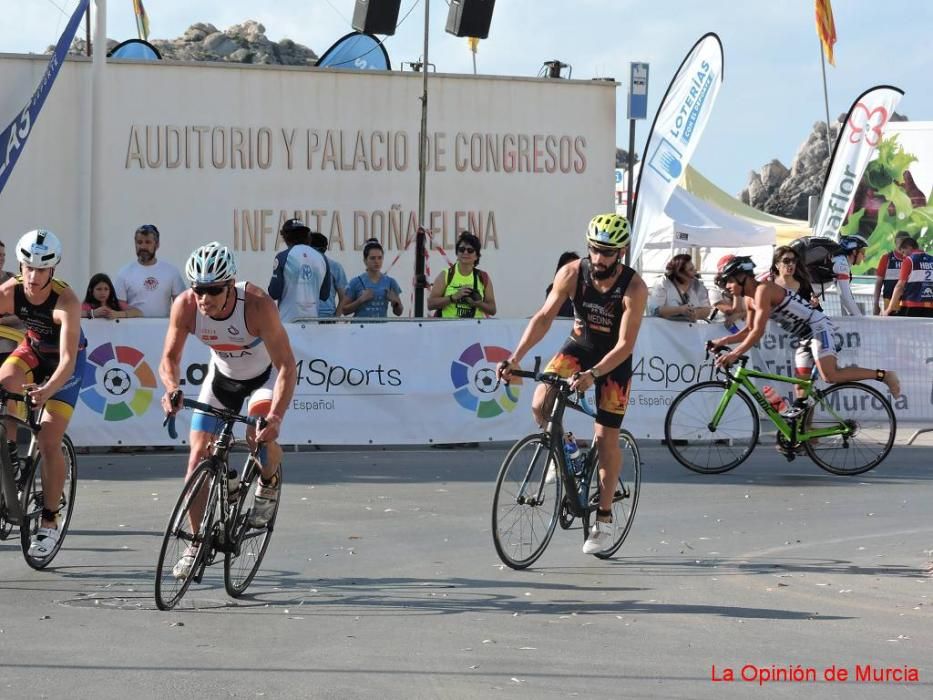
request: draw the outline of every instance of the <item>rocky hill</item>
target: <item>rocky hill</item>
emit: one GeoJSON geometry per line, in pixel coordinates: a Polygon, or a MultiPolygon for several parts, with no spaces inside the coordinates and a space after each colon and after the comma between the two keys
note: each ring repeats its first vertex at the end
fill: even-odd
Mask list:
{"type": "MultiPolygon", "coordinates": [[[[249,20],[241,24],[234,25],[222,32],[211,23],[199,23],[191,25],[181,37],[171,40],[150,39],[150,43],[157,48],[165,59],[181,61],[218,61],[253,64],[314,65],[318,57],[314,51],[289,39],[273,42],[266,37],[264,26],[258,22],[249,20]]],[[[80,38],[73,41],[71,53],[86,54],[85,40],[80,38]]],[[[119,42],[108,39],[108,52],[119,42]]]]}
{"type": "MultiPolygon", "coordinates": [[[[806,220],[808,215],[808,200],[810,195],[819,195],[829,163],[829,151],[827,145],[825,121],[815,122],[813,129],[796,154],[789,169],[775,158],[759,170],[750,173],[748,185],[739,195],[742,201],[757,209],[779,216],[806,220]]],[[[831,127],[830,143],[834,144],[846,115],[842,113],[831,127]]],[[[890,121],[906,121],[907,117],[895,113],[890,121]]]]}

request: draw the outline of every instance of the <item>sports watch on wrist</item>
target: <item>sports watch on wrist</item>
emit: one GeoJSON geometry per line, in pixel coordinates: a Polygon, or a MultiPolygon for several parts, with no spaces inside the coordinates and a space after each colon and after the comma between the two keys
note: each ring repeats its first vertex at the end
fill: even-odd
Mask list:
{"type": "Polygon", "coordinates": [[[595,369],[597,368],[593,367],[588,370],[587,371],[593,376],[594,380],[598,379],[600,377],[600,373],[595,369]]]}

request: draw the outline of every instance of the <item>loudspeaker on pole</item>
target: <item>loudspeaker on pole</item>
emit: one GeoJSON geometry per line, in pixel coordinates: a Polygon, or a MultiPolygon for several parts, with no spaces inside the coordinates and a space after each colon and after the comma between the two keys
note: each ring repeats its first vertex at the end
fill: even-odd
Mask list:
{"type": "Polygon", "coordinates": [[[476,37],[484,40],[488,37],[495,0],[450,0],[446,31],[458,37],[476,37]]]}
{"type": "Polygon", "coordinates": [[[356,0],[352,23],[352,27],[358,31],[371,34],[394,35],[400,10],[401,0],[356,0]]]}

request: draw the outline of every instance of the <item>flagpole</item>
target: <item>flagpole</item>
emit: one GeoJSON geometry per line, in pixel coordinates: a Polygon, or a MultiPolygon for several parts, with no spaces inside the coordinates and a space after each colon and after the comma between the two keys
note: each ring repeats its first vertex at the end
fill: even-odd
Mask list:
{"type": "Polygon", "coordinates": [[[822,73],[825,109],[826,115],[826,125],[827,129],[826,134],[827,155],[828,159],[832,157],[831,133],[830,122],[827,84],[825,64],[825,57],[822,43],[820,43],[820,52],[822,73]]]}
{"type": "Polygon", "coordinates": [[[425,213],[427,152],[428,147],[427,136],[428,109],[429,23],[429,12],[430,0],[424,0],[424,40],[422,66],[422,77],[421,120],[419,144],[419,170],[418,215],[419,227],[416,233],[415,266],[414,317],[420,317],[424,315],[425,264],[426,246],[426,228],[425,213]]]}
{"type": "Polygon", "coordinates": [[[94,23],[94,43],[95,49],[92,54],[91,78],[91,136],[90,159],[90,186],[88,254],[82,261],[87,265],[83,271],[85,277],[89,276],[92,270],[99,269],[100,249],[95,240],[103,229],[102,219],[103,211],[101,203],[105,189],[102,168],[106,158],[104,139],[104,108],[106,52],[107,41],[106,36],[107,4],[106,0],[91,0],[95,3],[94,23]]]}

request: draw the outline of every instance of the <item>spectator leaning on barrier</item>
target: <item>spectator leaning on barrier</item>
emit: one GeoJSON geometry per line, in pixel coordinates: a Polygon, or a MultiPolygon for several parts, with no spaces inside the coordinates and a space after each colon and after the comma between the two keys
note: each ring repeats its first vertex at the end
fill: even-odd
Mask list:
{"type": "Polygon", "coordinates": [[[865,249],[868,245],[867,239],[860,235],[855,234],[841,237],[839,243],[843,252],[832,257],[833,271],[842,309],[844,315],[861,316],[863,311],[858,307],[851,289],[851,268],[863,262],[865,258],[865,249]]]}
{"type": "Polygon", "coordinates": [[[933,318],[933,256],[921,250],[915,238],[909,237],[903,239],[900,248],[903,258],[898,281],[893,291],[891,300],[883,313],[892,316],[900,304],[904,316],[915,317],[933,318]]]}
{"type": "MultiPolygon", "coordinates": [[[[580,259],[580,257],[575,251],[566,251],[559,256],[555,274],[565,265],[569,263],[580,259]]],[[[574,318],[573,303],[570,298],[564,300],[557,315],[559,317],[567,317],[574,318]]],[[[553,287],[553,281],[546,287],[546,297],[549,295],[553,287]]]]}
{"type": "Polygon", "coordinates": [[[299,219],[288,219],[282,226],[280,234],[287,246],[286,250],[280,252],[275,256],[272,277],[268,286],[268,292],[271,298],[277,301],[282,322],[285,323],[318,317],[319,304],[324,293],[328,268],[323,255],[310,246],[310,229],[299,219]]]}
{"type": "Polygon", "coordinates": [[[358,318],[385,318],[388,314],[388,305],[392,305],[393,313],[399,317],[403,311],[403,305],[400,296],[401,290],[395,279],[381,272],[384,256],[384,249],[377,239],[367,239],[363,249],[363,255],[366,271],[348,282],[346,297],[339,313],[351,315],[358,318]]]}
{"type": "Polygon", "coordinates": [[[103,273],[97,273],[91,277],[81,309],[83,316],[89,319],[99,318],[110,319],[137,317],[141,315],[137,309],[130,307],[124,302],[120,302],[116,295],[113,284],[109,276],[103,273]]]}
{"type": "MultiPolygon", "coordinates": [[[[882,255],[876,270],[876,279],[873,297],[873,315],[881,315],[883,310],[887,308],[898,280],[903,258],[900,249],[902,242],[911,235],[905,231],[898,231],[894,236],[894,250],[882,255]]],[[[892,315],[902,315],[898,309],[892,315]]]]}
{"type": "MultiPolygon", "coordinates": [[[[0,337],[0,362],[5,359],[19,343],[11,338],[6,338],[0,337]]],[[[4,270],[5,264],[6,252],[4,243],[0,240],[0,284],[14,277],[14,273],[4,270]]],[[[22,320],[14,314],[0,316],[0,325],[21,330],[25,329],[22,320]]]]}
{"type": "Polygon", "coordinates": [[[442,318],[480,318],[496,315],[496,305],[492,283],[488,274],[477,267],[481,256],[479,237],[465,231],[460,234],[455,247],[457,255],[456,262],[437,276],[431,290],[427,303],[428,309],[436,311],[442,318]]]}
{"type": "Polygon", "coordinates": [[[706,320],[710,316],[711,308],[706,288],[698,278],[695,266],[689,254],[677,254],[667,264],[664,276],[658,279],[651,292],[649,303],[649,313],[671,320],[693,322],[699,320],[706,320]]]}
{"type": "Polygon", "coordinates": [[[321,254],[324,258],[328,273],[325,277],[325,283],[322,289],[322,295],[327,295],[318,302],[318,317],[323,318],[330,318],[335,317],[345,297],[347,282],[346,274],[342,264],[326,255],[329,242],[326,236],[318,232],[311,232],[309,236],[310,245],[321,254]]]}
{"type": "Polygon", "coordinates": [[[149,318],[165,318],[169,316],[172,300],[186,289],[179,270],[173,265],[167,262],[157,260],[156,255],[160,242],[160,232],[154,224],[144,224],[135,231],[134,238],[137,260],[126,265],[118,272],[114,286],[118,300],[139,311],[139,315],[149,318]]]}
{"type": "MultiPolygon", "coordinates": [[[[721,315],[723,324],[732,333],[738,332],[740,323],[744,323],[746,316],[746,309],[743,296],[735,297],[719,283],[718,274],[713,289],[709,291],[709,298],[714,310],[709,318],[711,322],[716,320],[717,315],[721,315]]],[[[719,259],[716,270],[721,271],[725,265],[734,259],[735,255],[729,254],[719,259]]]]}

